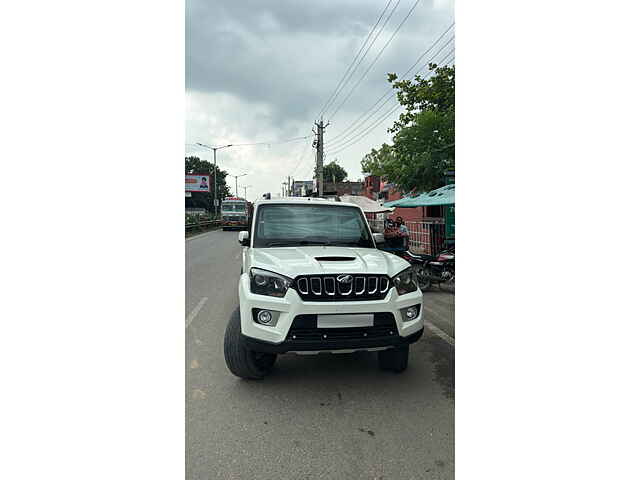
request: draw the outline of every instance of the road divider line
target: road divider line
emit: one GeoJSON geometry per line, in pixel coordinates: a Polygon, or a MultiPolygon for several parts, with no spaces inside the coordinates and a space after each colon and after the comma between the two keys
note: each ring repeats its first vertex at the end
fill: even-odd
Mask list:
{"type": "Polygon", "coordinates": [[[189,315],[186,320],[186,324],[185,329],[187,329],[193,320],[197,315],[208,299],[208,297],[203,297],[198,303],[194,309],[193,309],[189,315]]]}
{"type": "Polygon", "coordinates": [[[439,328],[430,322],[425,322],[425,326],[438,336],[444,340],[448,343],[453,346],[455,346],[455,339],[439,328]]]}

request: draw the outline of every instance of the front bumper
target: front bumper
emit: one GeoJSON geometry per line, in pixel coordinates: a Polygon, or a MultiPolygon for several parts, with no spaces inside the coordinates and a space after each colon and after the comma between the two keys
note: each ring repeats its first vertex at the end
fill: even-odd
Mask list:
{"type": "MultiPolygon", "coordinates": [[[[249,275],[245,273],[240,277],[239,292],[242,337],[244,342],[253,350],[277,353],[283,353],[288,351],[357,350],[407,345],[418,340],[423,333],[424,321],[424,310],[422,306],[422,294],[420,290],[398,297],[395,287],[390,289],[384,299],[378,300],[345,301],[335,302],[319,302],[303,301],[295,290],[289,289],[283,298],[272,297],[250,293],[249,275]],[[331,335],[316,342],[310,341],[298,342],[287,336],[296,318],[309,317],[325,314],[374,314],[376,319],[385,319],[376,322],[376,326],[393,325],[387,334],[356,338],[352,336],[331,335]],[[252,309],[266,309],[278,313],[278,321],[276,326],[265,326],[254,322],[252,309]],[[418,318],[404,322],[400,310],[415,305],[420,305],[418,318]]],[[[346,333],[347,329],[337,328],[332,330],[337,333],[346,333]]]]}
{"type": "Polygon", "coordinates": [[[405,337],[394,336],[372,339],[361,339],[318,341],[317,343],[303,342],[285,342],[277,344],[252,338],[244,335],[241,338],[247,348],[254,351],[280,354],[288,352],[308,352],[331,351],[352,351],[405,346],[415,342],[420,339],[425,329],[421,327],[418,331],[405,337]]]}
{"type": "Polygon", "coordinates": [[[248,226],[247,222],[245,221],[223,221],[222,220],[221,225],[225,227],[244,228],[247,228],[248,226]]]}

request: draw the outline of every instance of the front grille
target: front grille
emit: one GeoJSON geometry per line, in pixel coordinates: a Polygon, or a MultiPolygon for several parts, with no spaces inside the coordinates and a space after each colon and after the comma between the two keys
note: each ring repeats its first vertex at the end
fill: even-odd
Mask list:
{"type": "Polygon", "coordinates": [[[389,277],[385,275],[333,274],[309,275],[299,276],[294,279],[293,286],[303,301],[342,301],[365,300],[379,300],[384,298],[392,286],[389,277]],[[338,278],[351,277],[349,282],[339,282],[338,278]]]}
{"type": "Polygon", "coordinates": [[[334,344],[352,340],[357,341],[369,341],[382,340],[398,336],[398,333],[393,314],[389,313],[374,313],[374,326],[366,327],[326,328],[317,328],[317,315],[300,315],[296,316],[284,342],[293,343],[300,346],[307,344],[317,346],[321,349],[323,345],[329,348],[334,344]]]}

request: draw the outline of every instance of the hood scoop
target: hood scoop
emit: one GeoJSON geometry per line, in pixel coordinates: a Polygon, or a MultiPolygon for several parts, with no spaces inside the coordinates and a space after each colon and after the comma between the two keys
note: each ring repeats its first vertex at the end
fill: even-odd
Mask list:
{"type": "Polygon", "coordinates": [[[315,261],[316,260],[320,262],[328,262],[351,261],[355,260],[355,257],[337,256],[325,256],[321,257],[315,257],[315,261]]]}

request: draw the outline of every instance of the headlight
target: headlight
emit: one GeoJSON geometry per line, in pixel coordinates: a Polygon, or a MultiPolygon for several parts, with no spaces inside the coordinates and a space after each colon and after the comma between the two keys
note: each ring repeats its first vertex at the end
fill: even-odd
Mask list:
{"type": "Polygon", "coordinates": [[[398,295],[402,295],[408,293],[413,292],[417,290],[417,283],[414,272],[411,267],[397,274],[393,279],[393,283],[396,288],[398,295]]]}
{"type": "Polygon", "coordinates": [[[252,293],[277,297],[284,297],[288,288],[292,284],[292,280],[289,278],[272,272],[256,268],[252,268],[250,271],[250,288],[252,293]]]}

